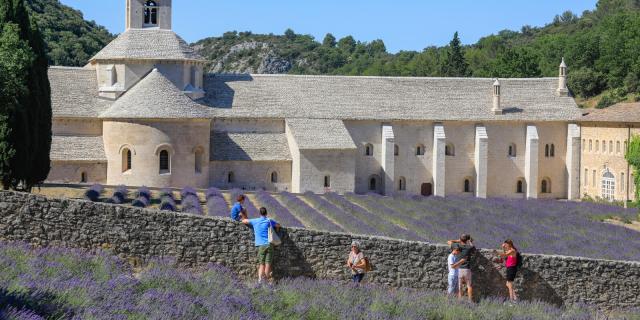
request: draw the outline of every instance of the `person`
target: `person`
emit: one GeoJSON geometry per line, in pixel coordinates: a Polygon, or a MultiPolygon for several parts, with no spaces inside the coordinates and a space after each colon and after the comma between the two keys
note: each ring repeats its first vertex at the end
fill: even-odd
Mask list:
{"type": "Polygon", "coordinates": [[[458,291],[458,269],[452,266],[457,262],[460,251],[460,247],[455,243],[451,248],[452,250],[448,257],[447,261],[448,273],[448,295],[457,295],[458,291]]]}
{"type": "Polygon", "coordinates": [[[464,291],[464,284],[467,288],[467,293],[469,301],[473,301],[473,293],[472,278],[471,265],[474,254],[476,250],[473,244],[473,240],[469,234],[462,234],[459,240],[449,240],[447,244],[451,245],[455,243],[459,246],[460,252],[458,256],[458,261],[453,266],[453,268],[458,268],[458,297],[462,299],[464,291]]]}
{"type": "Polygon", "coordinates": [[[351,250],[347,262],[347,266],[350,268],[352,276],[352,282],[359,284],[363,280],[366,270],[366,263],[363,252],[360,249],[360,243],[357,241],[353,241],[351,245],[351,250]]]}
{"type": "Polygon", "coordinates": [[[270,282],[272,274],[272,267],[274,252],[274,248],[269,241],[269,228],[274,227],[278,232],[281,227],[279,223],[267,217],[268,213],[266,208],[263,207],[259,209],[260,214],[260,218],[251,219],[243,218],[242,223],[253,227],[255,239],[255,245],[258,249],[257,259],[258,267],[258,283],[261,284],[265,280],[270,282]]]}
{"type": "Polygon", "coordinates": [[[237,201],[232,207],[230,215],[233,220],[236,221],[241,221],[244,219],[248,219],[247,215],[246,210],[243,206],[245,200],[245,196],[246,195],[242,194],[237,196],[237,201]]]}
{"type": "Polygon", "coordinates": [[[510,301],[517,301],[517,296],[515,292],[513,283],[515,279],[518,269],[518,258],[519,256],[517,248],[514,245],[512,239],[506,239],[501,246],[504,252],[495,252],[500,256],[501,262],[505,262],[506,272],[506,287],[508,288],[509,296],[510,301]]]}

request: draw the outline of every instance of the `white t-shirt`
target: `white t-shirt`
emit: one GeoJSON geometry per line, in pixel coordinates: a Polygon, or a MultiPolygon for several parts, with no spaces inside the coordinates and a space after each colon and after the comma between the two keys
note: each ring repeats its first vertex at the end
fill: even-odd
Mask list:
{"type": "Polygon", "coordinates": [[[453,275],[454,276],[458,274],[458,269],[451,268],[453,267],[451,266],[457,262],[457,260],[456,256],[452,253],[448,256],[448,267],[449,275],[453,275]]]}

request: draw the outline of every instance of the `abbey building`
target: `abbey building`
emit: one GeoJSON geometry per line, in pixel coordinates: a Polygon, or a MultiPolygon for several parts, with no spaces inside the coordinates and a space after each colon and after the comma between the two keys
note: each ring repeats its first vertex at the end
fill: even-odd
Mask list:
{"type": "Polygon", "coordinates": [[[576,198],[581,197],[581,153],[584,149],[579,123],[582,113],[566,88],[567,67],[562,61],[557,78],[517,79],[369,77],[204,74],[205,60],[171,29],[171,0],[126,0],[126,30],[81,68],[51,67],[49,71],[54,107],[54,130],[50,182],[96,182],[112,185],[232,188],[320,192],[324,191],[391,194],[400,192],[428,195],[470,194],[479,197],[576,198]]]}

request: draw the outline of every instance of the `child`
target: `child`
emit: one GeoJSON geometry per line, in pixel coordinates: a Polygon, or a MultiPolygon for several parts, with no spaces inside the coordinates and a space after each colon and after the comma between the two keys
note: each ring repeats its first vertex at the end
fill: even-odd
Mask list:
{"type": "Polygon", "coordinates": [[[458,268],[453,266],[458,260],[458,256],[460,253],[460,247],[455,244],[452,247],[452,251],[448,257],[448,294],[454,296],[458,293],[458,268]]]}

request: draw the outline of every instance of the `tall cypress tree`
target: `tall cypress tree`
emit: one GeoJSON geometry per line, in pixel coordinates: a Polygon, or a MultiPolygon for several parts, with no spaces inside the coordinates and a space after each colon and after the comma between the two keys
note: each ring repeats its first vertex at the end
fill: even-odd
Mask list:
{"type": "Polygon", "coordinates": [[[458,32],[455,32],[453,39],[450,43],[446,58],[442,67],[442,72],[443,76],[452,77],[461,77],[468,76],[468,65],[466,61],[459,37],[458,32]]]}
{"type": "Polygon", "coordinates": [[[0,180],[4,188],[25,191],[30,191],[32,187],[43,182],[50,171],[51,121],[52,113],[51,106],[50,87],[47,75],[48,66],[42,37],[36,25],[30,19],[23,0],[0,0],[0,29],[2,40],[0,44],[0,77],[0,180]]]}

